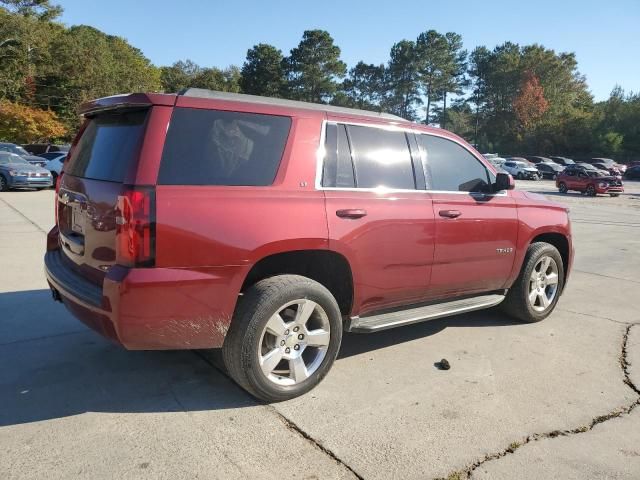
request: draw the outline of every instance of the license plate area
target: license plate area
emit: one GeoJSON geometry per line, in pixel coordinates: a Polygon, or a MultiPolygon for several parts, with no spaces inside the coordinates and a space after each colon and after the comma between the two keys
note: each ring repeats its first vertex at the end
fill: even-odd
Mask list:
{"type": "Polygon", "coordinates": [[[71,227],[72,231],[80,235],[84,235],[85,229],[85,213],[83,208],[81,204],[76,203],[72,205],[71,212],[71,227]]]}

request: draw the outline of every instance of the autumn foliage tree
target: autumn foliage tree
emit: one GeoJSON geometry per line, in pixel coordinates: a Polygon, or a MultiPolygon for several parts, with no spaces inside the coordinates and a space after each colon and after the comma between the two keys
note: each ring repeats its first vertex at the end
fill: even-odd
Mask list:
{"type": "Polygon", "coordinates": [[[65,127],[58,119],[55,113],[49,110],[44,110],[14,103],[7,100],[0,100],[0,139],[20,143],[30,143],[40,141],[49,141],[56,138],[64,137],[67,132],[65,127]]]}
{"type": "Polygon", "coordinates": [[[513,102],[513,106],[516,116],[524,130],[528,130],[540,120],[549,107],[549,102],[545,99],[543,89],[538,78],[531,71],[525,71],[519,92],[513,102]]]}

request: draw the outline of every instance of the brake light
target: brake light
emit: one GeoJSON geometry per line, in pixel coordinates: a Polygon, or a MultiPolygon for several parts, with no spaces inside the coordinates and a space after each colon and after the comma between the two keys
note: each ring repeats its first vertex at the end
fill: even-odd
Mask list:
{"type": "Polygon", "coordinates": [[[125,266],[153,266],[155,259],[155,192],[153,187],[134,187],[118,196],[115,221],[116,225],[116,263],[125,266]]]}
{"type": "Polygon", "coordinates": [[[59,204],[59,200],[58,196],[61,184],[61,180],[64,172],[62,170],[59,175],[56,176],[55,190],[54,205],[54,210],[55,224],[58,225],[58,216],[59,204]]]}

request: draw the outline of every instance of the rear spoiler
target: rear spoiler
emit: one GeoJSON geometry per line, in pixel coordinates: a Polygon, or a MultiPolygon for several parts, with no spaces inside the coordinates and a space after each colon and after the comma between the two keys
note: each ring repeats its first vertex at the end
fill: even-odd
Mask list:
{"type": "Polygon", "coordinates": [[[100,98],[81,104],[78,110],[79,115],[90,116],[103,111],[107,111],[123,109],[140,108],[148,107],[155,105],[173,106],[177,98],[175,94],[141,93],[131,93],[100,98]]]}

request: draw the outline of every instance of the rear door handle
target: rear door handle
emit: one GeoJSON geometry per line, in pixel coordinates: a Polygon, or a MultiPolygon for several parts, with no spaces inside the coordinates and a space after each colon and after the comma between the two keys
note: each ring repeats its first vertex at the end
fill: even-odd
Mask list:
{"type": "Polygon", "coordinates": [[[438,214],[442,217],[451,218],[456,218],[460,216],[461,212],[457,210],[440,210],[438,214]]]}
{"type": "Polygon", "coordinates": [[[362,209],[341,209],[336,211],[336,215],[341,218],[356,219],[361,218],[367,215],[366,210],[362,209]]]}

